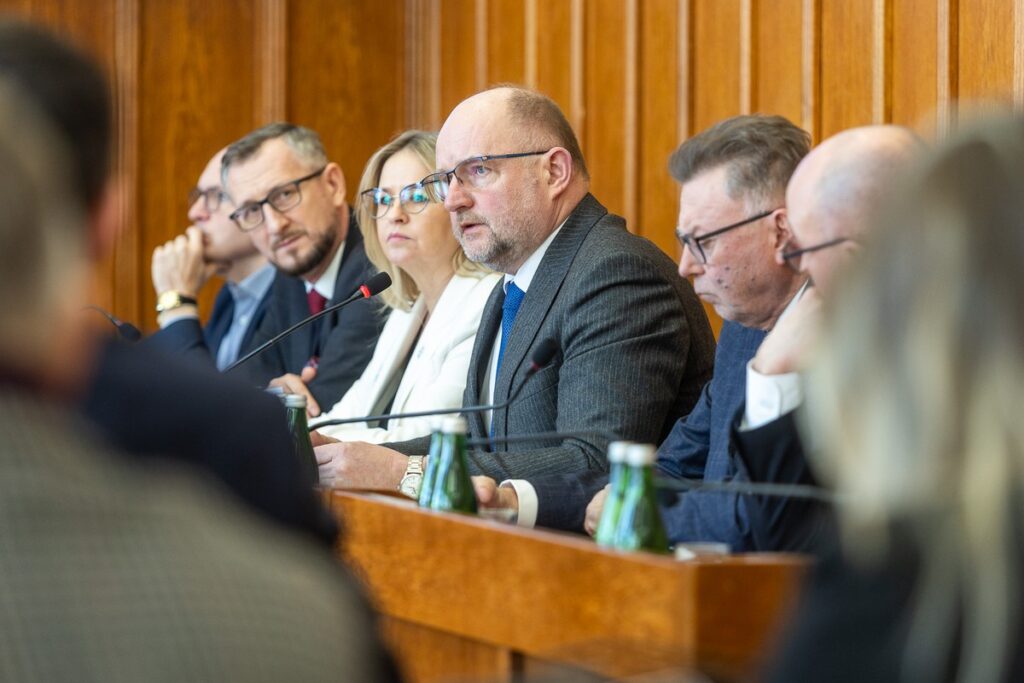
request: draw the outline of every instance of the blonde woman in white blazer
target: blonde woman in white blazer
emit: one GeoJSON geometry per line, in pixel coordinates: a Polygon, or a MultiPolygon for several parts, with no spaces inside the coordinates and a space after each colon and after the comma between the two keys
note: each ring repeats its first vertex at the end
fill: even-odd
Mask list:
{"type": "MultiPolygon", "coordinates": [[[[470,357],[482,310],[500,276],[467,260],[452,233],[450,215],[441,204],[433,203],[417,182],[435,169],[433,132],[407,131],[376,152],[368,163],[359,187],[358,217],[369,259],[380,270],[390,273],[394,284],[381,295],[391,312],[368,367],[339,402],[312,422],[313,426],[325,420],[386,413],[410,412],[461,405],[470,357]]],[[[364,441],[374,443],[403,440],[430,434],[430,418],[394,419],[385,426],[360,423],[322,427],[316,440],[364,441]]],[[[331,462],[321,464],[321,482],[328,483],[331,478],[331,462]]]]}

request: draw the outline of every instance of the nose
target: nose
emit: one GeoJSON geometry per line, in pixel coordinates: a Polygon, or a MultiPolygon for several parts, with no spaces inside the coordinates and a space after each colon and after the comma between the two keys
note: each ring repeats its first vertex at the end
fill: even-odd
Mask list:
{"type": "Polygon", "coordinates": [[[193,223],[203,222],[208,221],[210,217],[210,213],[207,211],[205,201],[203,197],[199,197],[189,208],[188,215],[189,220],[193,223]]]}
{"type": "Polygon", "coordinates": [[[405,223],[409,221],[409,215],[406,211],[402,202],[397,200],[389,209],[385,217],[387,221],[398,224],[405,223]]]}
{"type": "Polygon", "coordinates": [[[698,275],[703,272],[704,265],[693,255],[688,247],[683,246],[681,252],[678,270],[681,277],[690,277],[698,275]]]}
{"type": "Polygon", "coordinates": [[[467,192],[457,177],[453,177],[449,184],[447,196],[445,197],[444,206],[447,211],[454,213],[460,209],[464,208],[468,208],[472,206],[472,199],[469,192],[467,192]]]}
{"type": "Polygon", "coordinates": [[[270,233],[278,233],[283,232],[284,228],[290,224],[290,220],[286,214],[275,209],[268,203],[263,205],[264,224],[270,233]]]}

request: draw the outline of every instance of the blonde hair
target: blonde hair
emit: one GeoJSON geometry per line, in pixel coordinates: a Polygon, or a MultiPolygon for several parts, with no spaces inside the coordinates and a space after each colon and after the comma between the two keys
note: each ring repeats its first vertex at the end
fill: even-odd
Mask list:
{"type": "Polygon", "coordinates": [[[840,508],[844,542],[854,559],[872,563],[891,551],[892,531],[907,532],[920,560],[912,625],[904,665],[905,676],[916,681],[942,675],[947,653],[959,643],[959,681],[1001,681],[1007,655],[1016,645],[1017,610],[1024,485],[1024,422],[1019,411],[1024,399],[1024,293],[1019,272],[1024,261],[1024,121],[1002,119],[966,133],[932,156],[893,197],[856,267],[838,282],[808,388],[806,417],[813,443],[821,444],[818,464],[848,501],[840,508]],[[958,617],[963,630],[957,642],[958,617]]]}
{"type": "MultiPolygon", "coordinates": [[[[416,284],[408,274],[387,259],[377,233],[376,220],[367,209],[362,197],[362,192],[378,186],[383,165],[394,155],[404,150],[412,151],[428,170],[425,175],[435,168],[436,133],[417,130],[408,130],[398,135],[372,155],[365,168],[356,195],[357,203],[356,208],[357,220],[363,235],[366,253],[370,261],[379,271],[389,273],[393,284],[379,296],[388,307],[409,311],[420,293],[416,284]]],[[[485,268],[468,260],[461,248],[457,247],[453,255],[453,268],[457,275],[482,274],[488,272],[485,268]]]]}

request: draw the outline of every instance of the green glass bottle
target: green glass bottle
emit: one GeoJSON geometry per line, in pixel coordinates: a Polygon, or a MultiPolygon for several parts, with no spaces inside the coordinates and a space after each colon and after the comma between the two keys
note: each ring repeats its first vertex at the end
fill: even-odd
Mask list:
{"type": "Polygon", "coordinates": [[[433,510],[460,512],[473,514],[477,512],[476,497],[470,477],[466,452],[466,436],[467,424],[463,417],[451,417],[443,419],[442,428],[443,436],[434,480],[430,506],[433,510]]]}
{"type": "Polygon", "coordinates": [[[293,449],[295,454],[313,485],[319,484],[319,469],[309,434],[306,409],[307,401],[305,396],[300,394],[283,394],[282,399],[286,409],[288,426],[292,439],[293,449]]]}
{"type": "Polygon", "coordinates": [[[657,553],[669,553],[669,546],[659,510],[654,482],[653,467],[656,457],[656,450],[654,446],[643,444],[633,444],[626,450],[626,463],[629,468],[629,479],[616,527],[614,547],[623,550],[645,550],[657,553]]]}
{"type": "Polygon", "coordinates": [[[625,463],[625,454],[632,442],[622,441],[614,441],[609,444],[608,451],[608,459],[610,466],[610,477],[609,488],[595,535],[596,544],[606,547],[612,547],[614,543],[615,532],[628,482],[627,475],[629,471],[625,463]]]}
{"type": "Polygon", "coordinates": [[[439,417],[431,423],[431,439],[424,473],[418,499],[419,507],[429,508],[431,505],[438,464],[440,459],[441,447],[443,441],[442,422],[439,417]]]}

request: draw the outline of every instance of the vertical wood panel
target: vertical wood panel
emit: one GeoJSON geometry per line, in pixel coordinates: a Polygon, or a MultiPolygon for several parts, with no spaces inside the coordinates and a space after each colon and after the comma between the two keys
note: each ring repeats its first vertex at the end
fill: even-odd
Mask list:
{"type": "Polygon", "coordinates": [[[525,84],[525,4],[523,0],[487,0],[487,85],[506,83],[525,84]]]}
{"type": "Polygon", "coordinates": [[[892,100],[891,119],[893,123],[928,129],[934,128],[936,109],[939,104],[939,34],[939,8],[942,3],[935,0],[896,0],[893,5],[892,26],[892,100]]]}
{"type": "Polygon", "coordinates": [[[653,241],[669,255],[678,256],[677,243],[673,236],[678,210],[678,186],[670,177],[667,168],[668,157],[681,141],[675,123],[678,116],[679,98],[676,89],[678,82],[678,65],[679,22],[676,14],[679,10],[677,0],[645,0],[641,5],[641,42],[639,80],[640,106],[640,131],[638,231],[653,241]]]}
{"type": "Polygon", "coordinates": [[[564,111],[571,122],[573,113],[572,88],[572,43],[570,39],[572,28],[572,3],[566,0],[556,1],[531,0],[535,8],[537,27],[535,36],[536,44],[533,49],[537,64],[533,86],[554,99],[564,111]]]}
{"type": "Polygon", "coordinates": [[[754,58],[751,110],[759,112],[784,116],[800,126],[803,113],[802,107],[803,85],[802,74],[802,32],[803,0],[773,0],[756,4],[753,22],[754,32],[754,58]]]}
{"type": "Polygon", "coordinates": [[[287,94],[289,117],[293,122],[308,126],[319,132],[330,156],[339,162],[345,174],[351,201],[366,161],[375,150],[404,128],[404,49],[405,39],[404,4],[398,2],[338,4],[332,0],[300,0],[289,4],[287,94]]]}
{"type": "MultiPolygon", "coordinates": [[[[205,0],[182,0],[174,3],[148,2],[140,3],[139,32],[140,61],[138,94],[139,104],[139,186],[136,234],[139,251],[137,255],[140,285],[144,281],[144,319],[148,328],[155,328],[155,295],[149,282],[149,261],[154,247],[184,231],[188,224],[186,196],[214,151],[253,128],[254,55],[251,41],[256,29],[252,4],[243,0],[226,0],[214,4],[205,0]]],[[[208,311],[216,288],[206,287],[200,303],[208,311]]]]}
{"type": "Polygon", "coordinates": [[[741,110],[740,101],[740,0],[691,0],[693,27],[693,45],[691,50],[692,70],[691,90],[693,119],[691,123],[692,132],[697,132],[724,118],[738,114],[741,110]]]}
{"type": "Polygon", "coordinates": [[[594,0],[587,4],[586,28],[587,34],[585,87],[586,117],[584,138],[582,142],[592,180],[592,190],[610,211],[624,215],[632,225],[631,216],[626,215],[629,192],[625,186],[637,179],[626,176],[626,167],[633,167],[628,158],[627,136],[631,134],[627,129],[627,104],[625,100],[629,85],[625,66],[627,62],[627,39],[623,29],[627,24],[627,6],[634,0],[594,0]]]}
{"type": "Polygon", "coordinates": [[[873,88],[874,17],[872,0],[853,0],[838,2],[824,0],[821,5],[821,86],[820,101],[821,140],[846,128],[872,123],[873,118],[873,88]]]}
{"type": "MultiPolygon", "coordinates": [[[[483,84],[478,84],[477,66],[480,56],[487,50],[478,50],[477,45],[487,46],[486,34],[482,35],[476,30],[478,5],[483,4],[474,0],[445,0],[441,13],[441,36],[440,45],[442,70],[441,75],[441,123],[456,104],[478,90],[483,84]]],[[[486,78],[485,74],[480,80],[486,78]]]]}
{"type": "Polygon", "coordinates": [[[1012,97],[1014,58],[1014,2],[1010,0],[971,0],[958,2],[959,18],[959,96],[966,100],[993,100],[1010,101],[1012,97]]]}

